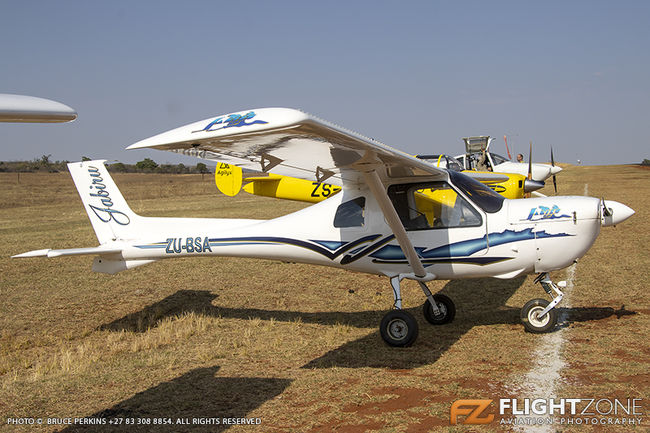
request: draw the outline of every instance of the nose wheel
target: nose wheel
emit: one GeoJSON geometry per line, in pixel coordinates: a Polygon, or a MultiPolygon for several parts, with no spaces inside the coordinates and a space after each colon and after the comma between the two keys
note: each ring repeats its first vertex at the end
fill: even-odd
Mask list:
{"type": "Polygon", "coordinates": [[[557,325],[557,311],[553,309],[544,314],[543,313],[550,303],[543,299],[532,299],[525,304],[521,311],[521,315],[520,316],[526,330],[532,333],[545,333],[551,331],[557,325]]]}
{"type": "Polygon", "coordinates": [[[557,311],[554,309],[562,299],[564,295],[562,291],[558,287],[566,287],[566,282],[562,281],[557,284],[552,282],[547,273],[542,273],[535,279],[535,283],[540,283],[547,294],[552,297],[552,302],[542,299],[533,299],[527,302],[523,307],[521,311],[520,317],[526,331],[533,333],[544,333],[552,331],[557,326],[558,316],[557,311]],[[553,296],[554,291],[558,296],[553,296]]]}

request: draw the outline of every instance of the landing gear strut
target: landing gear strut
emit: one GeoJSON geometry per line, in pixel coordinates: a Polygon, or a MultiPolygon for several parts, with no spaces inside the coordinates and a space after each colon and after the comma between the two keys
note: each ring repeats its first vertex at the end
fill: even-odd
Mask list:
{"type": "Polygon", "coordinates": [[[552,331],[557,324],[558,317],[557,312],[554,308],[562,299],[564,295],[562,291],[558,287],[566,287],[566,281],[560,281],[557,285],[551,281],[547,273],[542,273],[535,279],[535,283],[540,283],[547,294],[552,298],[552,302],[542,299],[533,299],[529,301],[523,306],[520,316],[526,330],[533,333],[543,333],[552,331]],[[553,290],[558,295],[553,297],[553,290]]]}
{"type": "MultiPolygon", "coordinates": [[[[380,333],[383,339],[388,345],[396,347],[406,347],[411,345],[417,337],[419,329],[418,324],[414,317],[409,312],[402,310],[402,304],[400,282],[406,276],[400,275],[392,277],[390,281],[393,289],[394,299],[394,309],[386,314],[383,318],[380,325],[380,333]]],[[[426,285],[424,279],[417,279],[417,280],[427,299],[423,307],[423,313],[425,318],[430,324],[439,325],[448,323],[452,321],[455,315],[455,306],[452,300],[447,296],[440,294],[433,295],[426,285]]],[[[433,276],[427,280],[433,279],[433,276]]]]}

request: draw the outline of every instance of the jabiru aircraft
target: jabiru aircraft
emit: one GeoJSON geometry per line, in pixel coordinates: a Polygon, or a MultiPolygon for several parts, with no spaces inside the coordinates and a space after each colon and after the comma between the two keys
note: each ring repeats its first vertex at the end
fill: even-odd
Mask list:
{"type": "Polygon", "coordinates": [[[402,307],[400,284],[403,279],[417,280],[426,300],[422,309],[427,322],[438,326],[452,321],[456,306],[448,296],[431,293],[426,283],[433,280],[490,277],[506,279],[534,273],[551,300],[534,299],[525,304],[520,313],[526,330],[544,333],[554,328],[558,317],[555,308],[562,299],[561,285],[552,282],[547,273],[570,265],[588,251],[602,227],[621,223],[635,212],[622,203],[590,197],[549,197],[509,201],[482,184],[458,172],[445,170],[381,143],[297,110],[282,108],[264,108],[210,118],[163,133],[130,145],[128,149],[161,149],[249,168],[343,187],[342,191],[332,198],[287,215],[269,220],[207,218],[162,218],[137,216],[128,206],[102,161],[71,162],[68,167],[99,241],[99,247],[36,250],[13,257],[54,257],[74,255],[94,255],[93,270],[111,274],[167,258],[198,256],[229,256],[261,258],[322,265],[387,276],[394,294],[394,308],[381,319],[380,334],[387,344],[398,347],[412,345],[418,334],[418,321],[402,307]],[[437,198],[427,199],[424,192],[437,198]]]}

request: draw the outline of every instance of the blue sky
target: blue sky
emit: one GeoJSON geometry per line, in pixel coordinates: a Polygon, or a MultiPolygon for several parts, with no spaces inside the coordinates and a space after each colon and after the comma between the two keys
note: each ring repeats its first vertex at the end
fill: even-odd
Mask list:
{"type": "Polygon", "coordinates": [[[369,1],[248,1],[244,2],[196,1],[175,2],[157,1],[124,2],[50,1],[4,2],[0,16],[1,53],[0,93],[15,93],[50,98],[74,107],[80,115],[73,124],[0,124],[0,160],[33,159],[49,153],[53,160],[78,160],[83,156],[134,163],[148,156],[159,162],[198,162],[161,151],[124,151],[126,146],[154,134],[201,119],[244,109],[278,106],[298,108],[411,153],[462,153],[462,136],[487,134],[497,137],[493,150],[504,155],[503,134],[516,151],[525,152],[531,139],[534,145],[534,160],[547,162],[552,144],[556,160],[573,163],[580,158],[584,164],[634,163],[650,156],[645,140],[650,111],[650,2],[550,1],[453,1],[399,2],[369,1]]]}

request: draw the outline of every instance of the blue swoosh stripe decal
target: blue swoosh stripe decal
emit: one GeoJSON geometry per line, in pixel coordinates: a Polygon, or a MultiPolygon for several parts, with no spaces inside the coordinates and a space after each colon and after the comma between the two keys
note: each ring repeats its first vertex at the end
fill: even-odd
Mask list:
{"type": "MultiPolygon", "coordinates": [[[[381,235],[369,235],[350,242],[343,242],[338,248],[333,251],[320,245],[314,241],[313,242],[296,239],[277,237],[252,237],[230,238],[213,238],[209,239],[210,245],[218,246],[224,243],[231,242],[246,242],[269,243],[273,243],[290,245],[308,249],[324,256],[332,260],[351,249],[355,248],[361,244],[373,241],[381,235]]],[[[330,247],[334,244],[329,244],[330,247]]],[[[318,241],[319,243],[324,241],[318,241]]]]}
{"type": "MultiPolygon", "coordinates": [[[[304,240],[280,237],[247,237],[213,238],[208,239],[210,247],[241,245],[263,245],[276,244],[296,246],[310,250],[333,260],[345,253],[340,263],[346,265],[366,256],[371,257],[374,263],[391,264],[402,264],[407,263],[405,256],[398,245],[385,245],[394,239],[395,235],[389,235],[377,240],[382,235],[376,234],[367,236],[351,241],[304,240]],[[370,245],[362,245],[370,242],[370,245]]],[[[459,242],[430,249],[423,247],[415,247],[417,254],[422,260],[423,264],[430,265],[437,263],[469,263],[481,265],[489,264],[510,259],[509,257],[468,257],[477,252],[487,249],[489,240],[489,246],[494,246],[538,238],[546,238],[574,236],[566,233],[550,234],[545,231],[533,232],[533,228],[528,228],[521,231],[508,230],[498,233],[491,233],[487,236],[459,242]]],[[[157,249],[166,248],[168,241],[142,245],[134,245],[137,249],[157,249]]]]}
{"type": "MultiPolygon", "coordinates": [[[[488,248],[488,238],[489,240],[489,246],[494,246],[538,238],[564,237],[573,235],[564,233],[552,234],[547,233],[543,230],[538,232],[533,232],[533,228],[529,228],[518,232],[511,230],[507,230],[499,233],[495,232],[481,238],[463,241],[427,250],[427,249],[420,247],[415,248],[419,256],[424,259],[459,257],[469,256],[477,252],[488,248]]],[[[370,255],[370,257],[384,261],[389,260],[403,260],[405,257],[400,247],[393,245],[386,245],[378,251],[370,255]]]]}
{"type": "MultiPolygon", "coordinates": [[[[423,265],[430,266],[434,264],[449,263],[449,264],[454,263],[455,264],[460,263],[481,265],[481,266],[505,261],[514,259],[511,257],[462,257],[460,258],[451,258],[429,259],[422,260],[423,265]]],[[[408,260],[390,260],[372,259],[373,263],[384,264],[408,264],[408,260]]]]}

